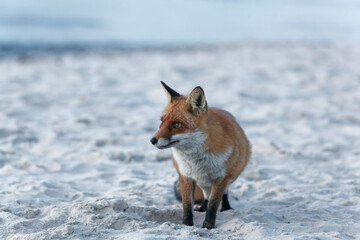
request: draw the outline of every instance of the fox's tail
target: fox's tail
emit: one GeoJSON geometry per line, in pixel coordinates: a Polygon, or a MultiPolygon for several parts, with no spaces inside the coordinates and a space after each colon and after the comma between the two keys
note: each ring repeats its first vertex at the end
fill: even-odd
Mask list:
{"type": "MultiPolygon", "coordinates": [[[[202,204],[204,200],[204,198],[202,190],[196,185],[196,187],[194,193],[193,199],[195,204],[202,204]]],[[[181,190],[180,181],[178,180],[180,179],[176,180],[174,184],[174,188],[175,196],[178,201],[182,201],[181,190]]]]}

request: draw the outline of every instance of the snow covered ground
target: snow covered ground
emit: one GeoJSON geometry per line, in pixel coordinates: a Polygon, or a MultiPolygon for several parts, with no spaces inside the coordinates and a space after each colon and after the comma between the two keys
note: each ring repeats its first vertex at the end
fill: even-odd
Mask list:
{"type": "Polygon", "coordinates": [[[360,239],[360,44],[339,45],[265,44],[239,44],[204,48],[177,49],[74,54],[70,53],[34,57],[2,58],[0,64],[0,239],[190,239],[360,239]],[[157,129],[166,98],[160,85],[160,79],[181,93],[187,94],[197,85],[203,86],[209,105],[224,108],[234,114],[243,127],[253,146],[252,159],[244,172],[230,188],[229,198],[234,210],[218,213],[216,228],[210,231],[201,228],[205,213],[195,213],[195,227],[181,225],[181,204],[174,199],[173,184],[178,177],[170,160],[170,151],[156,149],[148,142],[157,129]]]}

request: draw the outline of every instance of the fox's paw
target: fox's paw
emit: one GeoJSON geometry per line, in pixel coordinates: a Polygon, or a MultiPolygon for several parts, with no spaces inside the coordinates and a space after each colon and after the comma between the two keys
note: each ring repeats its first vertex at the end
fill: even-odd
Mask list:
{"type": "Polygon", "coordinates": [[[189,226],[193,226],[194,225],[193,220],[192,218],[186,218],[188,219],[183,219],[183,224],[189,226]]]}
{"type": "Polygon", "coordinates": [[[207,208],[208,207],[199,206],[201,207],[194,208],[195,211],[200,212],[206,212],[207,208]]]}
{"type": "Polygon", "coordinates": [[[196,211],[201,212],[205,212],[207,210],[208,200],[204,200],[204,201],[200,207],[193,209],[196,211]]]}
{"type": "Polygon", "coordinates": [[[203,228],[205,228],[209,229],[209,230],[214,228],[215,227],[215,223],[211,223],[205,220],[203,223],[203,228]]]}
{"type": "Polygon", "coordinates": [[[183,224],[189,226],[194,226],[194,225],[193,221],[183,221],[183,224]]]}
{"type": "Polygon", "coordinates": [[[222,204],[220,212],[221,210],[221,212],[225,211],[230,210],[232,209],[228,200],[228,195],[226,194],[225,193],[222,197],[222,204]]]}
{"type": "Polygon", "coordinates": [[[228,211],[229,210],[234,209],[229,206],[222,206],[220,210],[220,212],[228,211]]]}

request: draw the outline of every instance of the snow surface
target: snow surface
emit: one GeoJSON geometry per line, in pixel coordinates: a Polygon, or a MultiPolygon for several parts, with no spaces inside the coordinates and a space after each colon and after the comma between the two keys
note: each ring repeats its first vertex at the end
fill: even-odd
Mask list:
{"type": "Polygon", "coordinates": [[[360,239],[360,45],[240,44],[205,48],[137,51],[125,51],[50,55],[38,57],[3,58],[0,64],[0,239],[9,239],[243,239],[360,239]],[[218,213],[215,230],[201,229],[204,213],[195,213],[195,227],[181,225],[182,206],[174,199],[173,184],[178,177],[170,159],[170,151],[153,148],[149,141],[157,129],[166,98],[160,85],[161,79],[181,93],[187,94],[199,84],[205,91],[209,105],[223,108],[234,114],[243,127],[253,145],[253,155],[246,169],[229,190],[230,202],[234,210],[218,213]]]}

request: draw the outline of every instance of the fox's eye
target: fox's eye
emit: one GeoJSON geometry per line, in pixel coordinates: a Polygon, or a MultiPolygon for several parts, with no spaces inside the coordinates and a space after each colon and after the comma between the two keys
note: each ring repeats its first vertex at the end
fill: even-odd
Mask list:
{"type": "Polygon", "coordinates": [[[176,122],[174,123],[173,124],[173,128],[180,129],[182,127],[182,123],[180,122],[176,122]]]}

